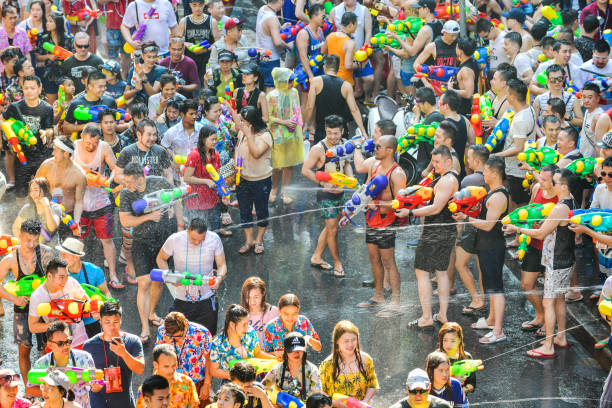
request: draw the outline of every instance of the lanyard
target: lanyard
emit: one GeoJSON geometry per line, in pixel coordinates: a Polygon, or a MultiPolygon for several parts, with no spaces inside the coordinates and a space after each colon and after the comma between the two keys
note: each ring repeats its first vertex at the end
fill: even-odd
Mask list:
{"type": "Polygon", "coordinates": [[[189,332],[189,326],[187,329],[187,332],[184,339],[183,338],[183,343],[179,351],[175,339],[173,339],[174,346],[177,354],[177,361],[180,367],[181,363],[181,357],[183,353],[183,351],[187,343],[187,336],[189,332]]]}
{"type": "MultiPolygon", "coordinates": [[[[75,359],[72,351],[70,351],[69,356],[69,360],[71,360],[73,365],[73,367],[77,367],[75,359]]],[[[51,353],[50,361],[50,365],[51,367],[55,367],[56,366],[53,353],[51,353]]]]}
{"type": "Polygon", "coordinates": [[[140,156],[140,149],[138,149],[138,156],[140,163],[141,167],[144,167],[144,164],[146,161],[150,151],[152,150],[150,149],[146,151],[144,158],[141,159],[140,156]]]}
{"type": "MultiPolygon", "coordinates": [[[[103,344],[103,349],[105,357],[105,362],[106,368],[109,368],[108,364],[107,355],[106,351],[105,342],[101,335],[100,334],[100,338],[103,344]]],[[[116,367],[119,367],[119,356],[117,356],[117,363],[116,367]]],[[[123,338],[124,337],[120,336],[122,339],[123,341],[123,338]]],[[[110,346],[109,348],[109,353],[110,351],[110,346]]]]}

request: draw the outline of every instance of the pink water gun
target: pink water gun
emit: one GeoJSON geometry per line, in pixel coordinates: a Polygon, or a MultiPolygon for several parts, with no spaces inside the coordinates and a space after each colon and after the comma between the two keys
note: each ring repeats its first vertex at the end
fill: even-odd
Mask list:
{"type": "MultiPolygon", "coordinates": [[[[297,106],[294,111],[294,113],[292,117],[291,116],[291,121],[297,122],[298,125],[303,127],[304,124],[303,123],[301,120],[300,115],[300,108],[301,107],[297,106]]],[[[295,128],[289,128],[289,130],[292,134],[295,130],[295,128]]]]}

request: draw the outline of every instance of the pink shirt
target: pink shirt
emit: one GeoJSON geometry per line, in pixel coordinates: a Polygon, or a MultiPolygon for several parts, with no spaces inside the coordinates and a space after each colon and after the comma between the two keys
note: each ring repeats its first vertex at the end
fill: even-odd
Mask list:
{"type": "MultiPolygon", "coordinates": [[[[29,39],[26,31],[17,27],[16,26],[13,37],[12,45],[17,47],[21,50],[24,55],[26,55],[32,51],[32,47],[29,41],[29,39]]],[[[9,42],[9,38],[7,33],[4,27],[0,27],[0,50],[4,50],[10,46],[9,42]]],[[[4,72],[4,66],[0,61],[0,72],[4,72]]]]}

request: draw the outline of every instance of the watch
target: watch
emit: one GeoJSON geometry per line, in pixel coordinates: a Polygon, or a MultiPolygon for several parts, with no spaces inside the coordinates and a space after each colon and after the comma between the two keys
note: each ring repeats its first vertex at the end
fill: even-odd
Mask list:
{"type": "Polygon", "coordinates": [[[362,146],[362,144],[358,143],[360,144],[355,144],[355,147],[357,150],[361,150],[362,146]]]}

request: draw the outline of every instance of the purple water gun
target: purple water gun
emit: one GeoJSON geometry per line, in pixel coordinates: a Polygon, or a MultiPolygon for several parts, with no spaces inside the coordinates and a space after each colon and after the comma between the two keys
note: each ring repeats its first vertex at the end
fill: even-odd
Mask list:
{"type": "MultiPolygon", "coordinates": [[[[156,11],[155,7],[151,7],[147,14],[146,14],[143,22],[139,26],[137,30],[132,37],[133,41],[141,41],[144,36],[147,26],[147,20],[151,19],[153,15],[156,11]]],[[[126,53],[130,54],[135,51],[133,47],[126,41],[123,48],[126,53]]]]}

